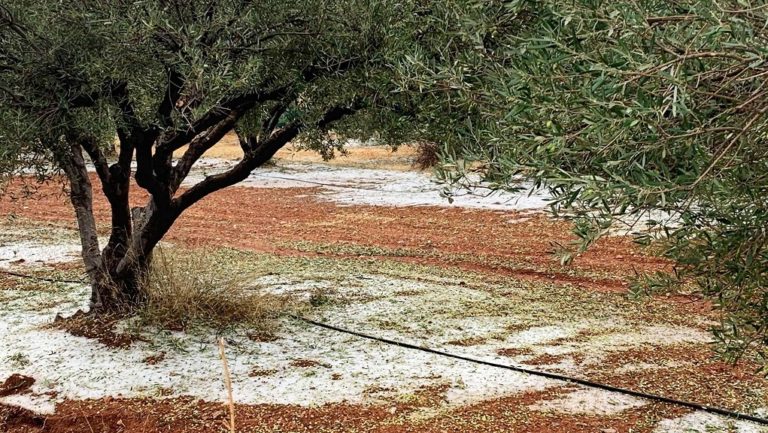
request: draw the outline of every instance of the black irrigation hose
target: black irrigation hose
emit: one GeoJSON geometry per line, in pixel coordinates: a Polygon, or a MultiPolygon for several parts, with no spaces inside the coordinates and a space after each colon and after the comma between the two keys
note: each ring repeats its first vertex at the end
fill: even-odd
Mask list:
{"type": "Polygon", "coordinates": [[[15,277],[35,280],[56,283],[81,284],[85,284],[87,281],[77,280],[66,280],[51,278],[37,276],[19,273],[11,271],[5,270],[0,269],[0,273],[8,275],[15,277]]]}
{"type": "Polygon", "coordinates": [[[680,406],[737,419],[750,421],[768,426],[768,419],[693,402],[679,400],[671,398],[618,387],[582,379],[515,366],[501,364],[446,352],[430,348],[370,335],[361,332],[345,329],[299,316],[291,315],[291,317],[315,326],[383,343],[469,362],[518,372],[576,384],[641,398],[680,406]]]}
{"type": "MultiPolygon", "coordinates": [[[[745,420],[768,426],[768,419],[715,407],[708,406],[704,404],[680,400],[653,394],[622,388],[578,378],[492,362],[446,352],[430,348],[370,335],[364,333],[343,328],[295,315],[288,315],[293,318],[318,327],[383,343],[464,361],[518,372],[547,378],[641,398],[689,408],[741,420],[745,420]]],[[[63,280],[51,278],[41,277],[4,270],[0,270],[0,273],[22,278],[51,282],[82,284],[84,281],[68,280],[63,280]]]]}

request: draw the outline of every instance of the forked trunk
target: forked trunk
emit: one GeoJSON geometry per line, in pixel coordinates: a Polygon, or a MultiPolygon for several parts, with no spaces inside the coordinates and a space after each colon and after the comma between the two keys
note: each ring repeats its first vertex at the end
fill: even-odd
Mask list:
{"type": "MultiPolygon", "coordinates": [[[[68,146],[59,150],[55,156],[67,175],[70,186],[70,198],[76,214],[81,239],[83,261],[92,286],[91,312],[96,314],[111,313],[129,313],[146,302],[145,285],[151,261],[151,252],[182,212],[209,194],[237,183],[247,178],[253,170],[270,160],[276,152],[297,136],[307,124],[295,121],[277,130],[277,121],[290,105],[279,103],[272,111],[269,122],[265,122],[260,135],[239,138],[244,157],[227,171],[208,176],[180,194],[175,194],[197,160],[232,129],[240,118],[262,98],[280,100],[286,96],[287,89],[279,89],[255,96],[253,100],[236,98],[226,104],[226,110],[209,114],[214,121],[193,134],[180,132],[164,137],[156,126],[145,128],[138,122],[126,93],[117,100],[126,124],[118,128],[120,147],[117,162],[110,165],[96,138],[73,129],[67,137],[68,146]],[[89,155],[102,185],[102,191],[109,202],[112,214],[110,239],[104,250],[100,249],[93,209],[92,186],[83,156],[84,151],[89,155]],[[132,158],[136,160],[135,180],[138,186],[150,193],[150,199],[146,206],[131,209],[129,197],[132,158]],[[172,160],[173,152],[184,145],[189,146],[175,166],[172,160]]],[[[325,131],[330,124],[356,112],[360,107],[332,106],[315,123],[315,127],[325,131]]],[[[180,95],[178,87],[167,95],[180,95]]],[[[164,107],[173,107],[175,102],[171,99],[164,107]]],[[[125,92],[125,85],[114,90],[125,92]]]]}
{"type": "Polygon", "coordinates": [[[128,313],[143,305],[146,300],[146,294],[144,287],[148,274],[151,261],[147,259],[133,261],[118,274],[117,269],[119,260],[104,260],[104,265],[91,279],[91,312],[96,314],[107,313],[114,313],[121,314],[128,313]]]}
{"type": "Polygon", "coordinates": [[[170,219],[160,217],[161,213],[156,211],[155,204],[151,202],[146,208],[133,208],[131,212],[131,224],[134,230],[116,230],[113,222],[112,233],[109,243],[101,254],[101,265],[98,271],[91,274],[92,295],[91,300],[91,311],[95,313],[129,313],[144,304],[147,298],[144,290],[149,274],[154,247],[170,226],[170,219]]]}

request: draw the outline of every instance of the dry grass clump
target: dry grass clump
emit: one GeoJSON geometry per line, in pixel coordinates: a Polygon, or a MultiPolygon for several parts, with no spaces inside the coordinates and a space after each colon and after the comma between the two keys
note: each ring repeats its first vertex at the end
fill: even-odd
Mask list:
{"type": "Polygon", "coordinates": [[[438,144],[433,142],[419,142],[416,148],[416,155],[413,162],[413,165],[418,168],[423,170],[431,168],[437,165],[440,160],[440,148],[438,144]]]}
{"type": "Polygon", "coordinates": [[[231,264],[222,266],[204,252],[186,250],[170,253],[161,249],[155,253],[150,271],[145,282],[146,302],[139,314],[145,324],[173,330],[184,330],[196,326],[214,327],[220,329],[244,326],[267,333],[272,331],[276,325],[276,319],[283,314],[294,311],[298,306],[293,297],[285,294],[266,293],[252,285],[253,277],[233,270],[231,264]]]}

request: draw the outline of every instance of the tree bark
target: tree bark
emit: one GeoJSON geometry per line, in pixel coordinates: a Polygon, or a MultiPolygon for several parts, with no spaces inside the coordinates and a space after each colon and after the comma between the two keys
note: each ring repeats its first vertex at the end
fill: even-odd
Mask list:
{"type": "Polygon", "coordinates": [[[103,285],[102,260],[100,251],[95,219],[93,212],[92,187],[82,153],[82,147],[74,142],[60,159],[60,163],[69,181],[70,187],[70,199],[75,211],[80,237],[82,249],[82,256],[86,271],[91,281],[92,290],[90,302],[92,308],[98,308],[102,303],[102,293],[95,288],[103,285]]]}
{"type": "Polygon", "coordinates": [[[122,273],[117,273],[117,259],[110,260],[113,265],[109,268],[102,269],[102,277],[92,284],[92,292],[97,293],[100,303],[91,305],[91,313],[98,314],[127,314],[142,306],[146,301],[145,285],[151,265],[151,255],[142,260],[132,261],[130,266],[124,269],[122,273]]]}
{"type": "MultiPolygon", "coordinates": [[[[142,254],[132,260],[118,272],[119,266],[133,250],[132,246],[136,238],[133,234],[133,219],[141,212],[135,212],[133,217],[128,207],[129,173],[123,173],[119,163],[108,168],[97,147],[86,138],[80,137],[70,137],[70,143],[58,159],[67,177],[70,187],[69,197],[74,209],[79,230],[82,249],[82,257],[91,286],[90,311],[95,314],[106,313],[125,313],[141,305],[146,298],[142,287],[151,263],[151,254],[142,254]],[[93,160],[102,183],[102,190],[110,204],[112,213],[110,238],[104,250],[100,250],[96,223],[93,211],[93,189],[83,156],[84,148],[93,160]]],[[[141,229],[146,230],[146,225],[142,225],[141,229]]]]}

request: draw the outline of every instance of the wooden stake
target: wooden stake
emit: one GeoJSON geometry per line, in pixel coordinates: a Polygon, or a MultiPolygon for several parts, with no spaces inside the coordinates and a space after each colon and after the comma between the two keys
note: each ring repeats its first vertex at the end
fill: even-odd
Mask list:
{"type": "Polygon", "coordinates": [[[230,433],[235,433],[235,416],[232,387],[231,376],[225,352],[225,342],[224,338],[220,338],[219,343],[219,349],[220,355],[223,365],[225,388],[226,386],[230,418],[229,427],[230,433]]]}

